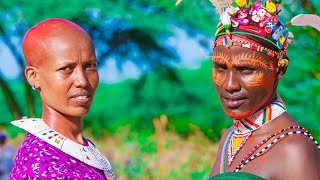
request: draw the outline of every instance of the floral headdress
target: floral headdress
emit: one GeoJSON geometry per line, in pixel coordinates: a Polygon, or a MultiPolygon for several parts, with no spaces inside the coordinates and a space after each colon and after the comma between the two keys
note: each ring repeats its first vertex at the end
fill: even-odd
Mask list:
{"type": "MultiPolygon", "coordinates": [[[[278,15],[280,11],[279,7],[283,4],[283,0],[265,0],[262,2],[261,0],[257,0],[253,3],[248,0],[210,0],[213,5],[215,6],[217,11],[220,15],[221,22],[218,24],[218,28],[215,35],[216,37],[212,48],[222,45],[229,47],[232,46],[237,46],[247,48],[261,52],[277,59],[279,66],[286,66],[289,60],[283,61],[283,59],[286,55],[287,47],[294,35],[288,31],[287,26],[290,24],[300,26],[310,25],[316,28],[320,31],[320,19],[318,15],[306,14],[296,16],[288,23],[282,22],[278,15]]],[[[177,0],[176,5],[180,3],[183,0],[177,0]]]]}

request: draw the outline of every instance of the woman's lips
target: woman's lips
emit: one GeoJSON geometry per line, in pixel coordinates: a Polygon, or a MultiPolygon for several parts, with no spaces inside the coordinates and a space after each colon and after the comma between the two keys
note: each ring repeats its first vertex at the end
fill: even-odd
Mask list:
{"type": "Polygon", "coordinates": [[[81,106],[88,105],[90,102],[91,98],[91,94],[87,92],[80,92],[76,94],[71,97],[72,101],[76,104],[81,106]]]}
{"type": "Polygon", "coordinates": [[[227,107],[231,109],[236,109],[240,107],[243,103],[245,99],[243,98],[239,99],[241,98],[226,98],[222,97],[221,99],[223,104],[227,107]]]}
{"type": "Polygon", "coordinates": [[[73,97],[72,100],[77,104],[81,106],[86,105],[90,102],[90,97],[86,96],[76,96],[78,97],[73,97]]]}

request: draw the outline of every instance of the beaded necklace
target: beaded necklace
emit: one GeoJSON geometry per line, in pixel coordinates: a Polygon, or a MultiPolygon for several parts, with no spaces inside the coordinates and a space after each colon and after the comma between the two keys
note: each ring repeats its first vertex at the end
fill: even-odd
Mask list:
{"type": "Polygon", "coordinates": [[[266,151],[268,149],[281,139],[282,139],[289,136],[289,135],[296,134],[300,134],[305,136],[311,139],[315,144],[320,151],[320,146],[318,143],[311,134],[310,132],[309,132],[304,128],[300,126],[290,126],[290,127],[282,129],[266,138],[259,143],[244,157],[238,165],[233,172],[237,172],[241,169],[247,164],[251,161],[260,156],[263,155],[266,151]],[[280,136],[275,139],[270,143],[266,146],[260,151],[253,156],[251,155],[264,144],[272,138],[280,134],[281,134],[280,136]],[[287,132],[285,132],[290,130],[291,129],[299,129],[299,130],[287,132]]]}
{"type": "MultiPolygon", "coordinates": [[[[300,134],[305,136],[311,139],[320,151],[320,146],[319,144],[310,133],[304,128],[300,126],[289,126],[291,127],[284,128],[277,132],[272,134],[266,138],[253,147],[251,151],[246,155],[244,157],[233,171],[233,172],[237,172],[240,170],[247,164],[256,158],[264,154],[272,146],[282,139],[294,134],[300,134]],[[278,136],[277,138],[276,138],[253,156],[254,152],[268,142],[271,138],[278,136]],[[295,131],[288,131],[293,129],[299,129],[295,131]]],[[[226,148],[226,142],[222,153],[220,167],[220,173],[224,173],[224,160],[226,148]]],[[[227,142],[230,139],[234,129],[233,129],[227,138],[227,142]]]]}
{"type": "Polygon", "coordinates": [[[242,119],[234,119],[234,121],[233,125],[235,130],[231,132],[233,133],[232,134],[227,141],[228,145],[228,164],[231,165],[237,153],[243,146],[251,135],[253,131],[257,130],[259,128],[267,123],[271,121],[286,111],[284,104],[280,98],[278,97],[277,99],[265,108],[258,111],[252,115],[246,118],[242,119]]]}

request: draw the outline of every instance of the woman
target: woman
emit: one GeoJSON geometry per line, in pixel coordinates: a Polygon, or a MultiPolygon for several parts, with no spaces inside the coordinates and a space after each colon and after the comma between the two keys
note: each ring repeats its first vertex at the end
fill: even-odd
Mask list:
{"type": "Polygon", "coordinates": [[[90,140],[83,137],[82,132],[82,117],[88,113],[99,81],[99,75],[96,67],[97,62],[94,45],[88,34],[79,26],[72,22],[62,19],[55,18],[42,21],[30,29],[26,34],[23,40],[23,52],[26,62],[25,75],[30,85],[39,92],[42,103],[42,118],[38,119],[34,118],[18,120],[11,123],[27,131],[27,135],[19,150],[9,179],[116,179],[113,171],[108,161],[95,147],[90,140]]]}
{"type": "Polygon", "coordinates": [[[308,131],[300,126],[288,113],[283,102],[276,92],[278,83],[285,73],[289,62],[286,53],[290,35],[286,25],[282,23],[278,16],[281,0],[267,0],[263,3],[259,0],[252,4],[246,0],[236,0],[234,4],[238,7],[231,6],[232,1],[228,0],[211,0],[218,10],[221,17],[213,47],[214,53],[212,57],[213,66],[212,77],[223,108],[227,116],[233,119],[233,125],[226,131],[221,140],[217,157],[212,169],[209,179],[291,179],[298,179],[311,180],[320,179],[320,147],[308,131]]]}

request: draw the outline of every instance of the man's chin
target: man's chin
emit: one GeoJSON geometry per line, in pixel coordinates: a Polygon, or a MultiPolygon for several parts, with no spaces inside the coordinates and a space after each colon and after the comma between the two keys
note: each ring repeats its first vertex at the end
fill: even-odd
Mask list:
{"type": "Polygon", "coordinates": [[[236,111],[238,110],[232,111],[224,109],[225,114],[230,118],[235,119],[240,119],[245,118],[249,116],[254,112],[250,111],[236,111]]]}

